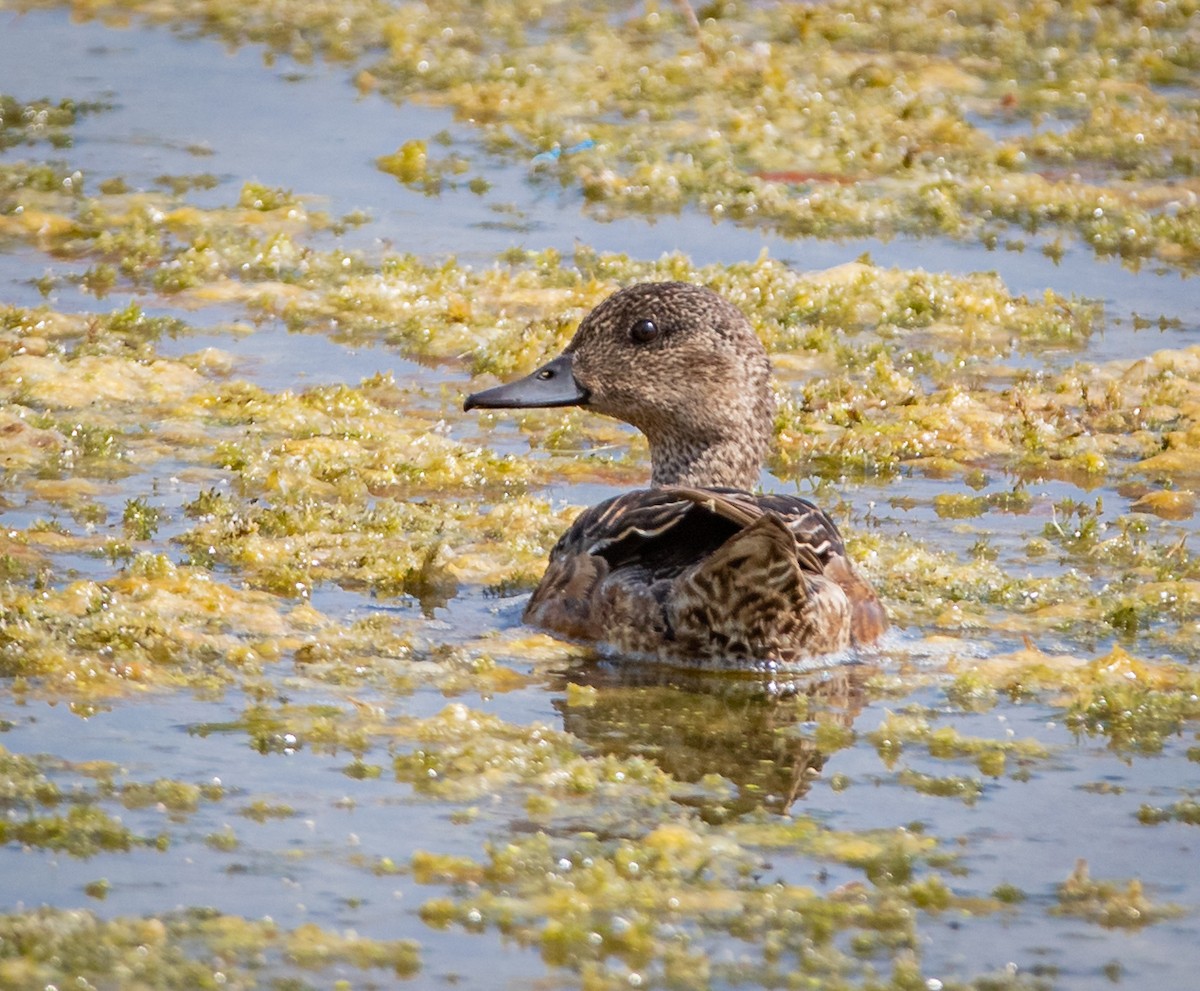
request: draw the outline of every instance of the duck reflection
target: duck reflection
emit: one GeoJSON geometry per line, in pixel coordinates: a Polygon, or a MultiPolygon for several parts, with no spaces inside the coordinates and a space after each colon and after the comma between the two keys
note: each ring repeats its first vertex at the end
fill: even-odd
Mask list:
{"type": "Polygon", "coordinates": [[[868,664],[845,665],[787,678],[739,672],[673,670],[645,664],[599,663],[564,672],[555,688],[567,694],[554,701],[566,729],[598,753],[649,758],[680,782],[695,783],[715,773],[735,784],[736,796],[716,800],[706,788],[679,800],[697,806],[704,818],[716,822],[760,808],[783,813],[805,795],[822,771],[828,755],[819,750],[814,731],[818,722],[849,728],[869,700],[865,685],[878,668],[868,664]],[[596,689],[583,695],[566,691],[571,684],[596,689]]]}

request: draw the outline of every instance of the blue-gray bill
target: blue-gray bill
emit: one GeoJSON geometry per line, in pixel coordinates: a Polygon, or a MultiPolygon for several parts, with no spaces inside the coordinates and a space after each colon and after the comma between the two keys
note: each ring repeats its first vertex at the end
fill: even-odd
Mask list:
{"type": "Polygon", "coordinates": [[[587,402],[588,392],[575,378],[572,369],[572,355],[566,352],[522,379],[469,395],[464,402],[464,410],[468,411],[475,408],[543,408],[582,405],[587,402]]]}

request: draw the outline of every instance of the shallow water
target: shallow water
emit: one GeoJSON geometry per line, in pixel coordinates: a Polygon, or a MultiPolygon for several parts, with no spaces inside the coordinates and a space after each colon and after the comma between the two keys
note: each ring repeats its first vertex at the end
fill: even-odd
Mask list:
{"type": "MultiPolygon", "coordinates": [[[[1061,725],[1061,711],[1045,700],[1011,699],[977,715],[948,706],[935,678],[915,677],[888,697],[855,698],[807,676],[749,679],[630,669],[563,654],[557,662],[512,662],[529,679],[508,691],[455,693],[419,682],[408,692],[321,684],[286,666],[266,672],[271,705],[379,706],[389,719],[432,717],[452,698],[517,726],[546,723],[572,733],[589,753],[647,757],[687,786],[719,772],[738,788],[733,810],[812,815],[838,830],[890,829],[916,823],[958,852],[954,893],[982,899],[1003,883],[1026,891],[1029,900],[1007,912],[931,914],[920,928],[922,971],[948,981],[1008,969],[1060,989],[1094,989],[1115,973],[1117,985],[1185,991],[1200,965],[1200,873],[1195,868],[1196,826],[1180,822],[1143,826],[1137,810],[1200,792],[1193,726],[1170,736],[1153,756],[1123,754],[1061,725]],[[1023,778],[987,778],[971,802],[903,787],[866,737],[894,710],[927,706],[942,724],[983,739],[1035,738],[1051,752],[1023,778]],[[1051,913],[1055,887],[1082,857],[1097,877],[1139,878],[1153,900],[1183,905],[1183,916],[1119,932],[1051,913]],[[779,701],[808,691],[858,735],[856,743],[826,756],[797,743],[812,726],[779,701]],[[573,704],[572,685],[598,692],[589,705],[573,704]]],[[[1026,355],[1027,365],[1111,360],[1200,342],[1200,294],[1195,281],[1147,268],[1135,273],[1072,248],[1056,266],[1031,246],[1023,254],[943,241],[796,242],[692,215],[602,223],[587,218],[581,198],[530,178],[526,168],[484,156],[490,191],[482,197],[463,189],[430,198],[402,187],[373,164],[404,141],[445,130],[466,149],[471,135],[445,111],[359,96],[340,68],[265,64],[260,52],[148,29],[70,23],[63,13],[0,14],[0,91],[108,101],[113,109],[81,120],[66,156],[94,181],[117,175],[139,188],[165,173],[212,172],[219,183],[192,198],[200,205],[230,202],[248,179],[293,189],[336,214],[364,209],[372,222],[343,236],[343,243],[373,254],[394,250],[484,264],[512,245],[571,253],[576,242],[645,259],[680,250],[699,263],[745,261],[765,250],[799,268],[832,267],[868,251],[878,264],[962,272],[995,270],[1013,291],[1037,296],[1047,289],[1105,301],[1108,326],[1080,353],[1026,355]],[[1170,330],[1133,330],[1132,315],[1178,321],[1170,330]]],[[[378,939],[413,938],[421,944],[420,986],[512,987],[571,986],[575,978],[495,929],[434,928],[418,912],[437,887],[369,868],[380,857],[405,865],[417,849],[478,859],[484,847],[533,831],[521,797],[498,792],[476,801],[471,818],[456,817],[462,803],[425,795],[386,770],[401,745],[372,739],[363,751],[254,736],[245,719],[256,700],[232,688],[219,693],[159,692],[112,701],[82,715],[54,700],[0,693],[0,744],[13,753],[117,764],[121,781],[221,782],[225,794],[174,820],[160,807],[112,809],[136,835],[170,834],[170,846],[76,857],[10,843],[0,849],[0,911],[85,907],[103,917],[154,915],[197,904],[291,928],[309,922],[378,939]],[[291,806],[295,815],[258,822],[237,813],[252,800],[291,806]],[[84,896],[83,887],[102,877],[113,885],[103,901],[84,896]],[[379,777],[356,777],[354,763],[384,767],[379,777]],[[237,835],[233,850],[208,841],[228,829],[237,835]]],[[[240,335],[222,328],[244,315],[235,307],[183,312],[162,299],[145,298],[146,313],[182,315],[200,329],[160,343],[158,353],[177,357],[212,345],[234,356],[232,375],[276,392],[392,374],[431,410],[466,384],[460,368],[422,365],[384,347],[345,346],[320,333],[293,334],[271,319],[240,335]]],[[[844,486],[847,500],[873,507],[866,529],[906,531],[961,551],[985,533],[1006,561],[1023,562],[1024,529],[1000,511],[962,523],[937,517],[932,497],[960,487],[920,476],[844,486]]],[[[317,588],[311,604],[341,619],[388,615],[450,645],[520,628],[521,602],[467,589],[425,618],[416,602],[384,602],[335,588],[317,588]]],[[[152,494],[170,518],[152,544],[169,555],[194,486],[177,480],[190,463],[167,460],[117,483],[102,497],[116,520],[126,499],[152,494]]],[[[17,247],[0,250],[0,299],[26,307],[42,301],[33,279],[78,271],[78,266],[17,247]]],[[[769,875],[826,892],[860,882],[861,872],[784,848],[770,851],[769,875]]],[[[941,660],[917,630],[903,630],[860,666],[893,679],[938,668],[941,660]]],[[[129,299],[119,292],[99,302],[59,281],[48,298],[57,309],[121,309],[129,299]]],[[[103,557],[61,555],[58,578],[111,576],[116,568],[103,557]]],[[[1070,483],[1034,481],[1031,515],[1049,517],[1053,503],[1082,491],[1070,483]]],[[[17,529],[55,509],[32,500],[0,509],[0,522],[17,529]]],[[[613,493],[617,487],[563,485],[547,492],[555,500],[584,504],[613,493]]],[[[1016,630],[982,630],[972,648],[980,654],[1021,645],[1016,630]]],[[[703,934],[714,960],[737,960],[743,948],[726,933],[703,934]]],[[[912,751],[905,766],[915,774],[944,775],[948,762],[912,751]]],[[[526,448],[524,435],[502,426],[487,438],[497,450],[526,448]]],[[[47,771],[64,791],[85,781],[75,768],[47,771]]],[[[354,970],[336,970],[303,980],[360,979],[354,970]]],[[[1013,480],[997,475],[982,492],[1007,491],[1013,480]]],[[[378,968],[366,978],[383,987],[398,979],[378,968]]],[[[704,808],[705,796],[684,791],[680,802],[704,808]]],[[[789,488],[791,483],[764,475],[767,486],[789,488]]]]}
{"type": "MultiPolygon", "coordinates": [[[[1185,333],[1200,335],[1200,295],[1192,281],[1149,264],[1135,275],[1115,260],[1097,261],[1071,245],[1058,266],[1037,252],[1035,238],[1023,253],[936,240],[795,241],[689,214],[601,223],[587,217],[581,197],[531,180],[530,170],[493,158],[486,163],[491,189],[483,198],[464,189],[449,189],[434,199],[404,188],[372,164],[409,138],[427,138],[443,130],[465,146],[469,133],[448,111],[411,104],[398,108],[377,96],[357,96],[342,72],[325,66],[264,65],[261,53],[252,45],[230,52],[209,41],[184,40],[167,32],[132,28],[113,31],[93,22],[64,26],[60,14],[0,14],[0,52],[7,80],[20,80],[29,95],[112,102],[113,110],[83,119],[75,129],[75,159],[85,154],[91,176],[123,175],[132,186],[149,186],[158,175],[209,172],[221,181],[211,190],[193,195],[197,204],[227,202],[247,180],[290,188],[340,213],[363,209],[373,218],[357,243],[432,256],[453,255],[465,261],[491,260],[497,252],[516,246],[571,252],[576,244],[645,259],[680,250],[700,265],[751,260],[763,250],[805,269],[835,266],[867,252],[880,264],[955,272],[996,271],[1014,292],[1039,294],[1046,289],[1105,301],[1117,322],[1127,313],[1180,319],[1185,333]],[[496,223],[498,205],[511,209],[523,229],[511,232],[496,223]],[[157,70],[150,87],[145,74],[157,70]]],[[[1129,345],[1139,353],[1148,346],[1134,338],[1129,345]]]]}

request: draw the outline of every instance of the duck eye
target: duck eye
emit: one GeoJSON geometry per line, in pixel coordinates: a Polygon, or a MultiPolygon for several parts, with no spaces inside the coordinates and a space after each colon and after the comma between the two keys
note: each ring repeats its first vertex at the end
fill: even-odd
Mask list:
{"type": "Polygon", "coordinates": [[[649,320],[641,320],[633,325],[630,331],[630,337],[635,343],[642,344],[648,343],[656,339],[659,335],[659,329],[653,321],[649,320]]]}

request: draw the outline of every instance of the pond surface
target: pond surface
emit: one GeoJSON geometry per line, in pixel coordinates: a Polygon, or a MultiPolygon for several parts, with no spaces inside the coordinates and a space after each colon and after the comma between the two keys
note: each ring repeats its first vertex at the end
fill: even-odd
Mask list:
{"type": "MultiPolygon", "coordinates": [[[[880,651],[820,671],[747,674],[664,671],[558,644],[520,626],[523,597],[553,534],[577,507],[640,483],[647,459],[626,430],[583,420],[476,418],[458,412],[475,372],[500,372],[466,348],[388,336],[321,302],[261,303],[288,278],[266,278],[249,293],[174,292],[121,271],[103,293],[90,288],[98,256],[5,231],[0,243],[0,305],[21,310],[182,320],[145,341],[122,338],[139,363],[206,380],[140,407],[105,378],[100,399],[77,405],[2,378],[6,421],[61,433],[90,424],[119,438],[123,458],[79,469],[6,453],[0,521],[8,532],[0,717],[0,913],[0,986],[450,987],[1000,987],[1192,989],[1200,963],[1200,775],[1194,605],[1200,573],[1167,567],[1197,539],[1192,513],[1130,514],[1147,490],[1191,492],[1193,474],[1119,476],[984,460],[976,474],[911,467],[805,476],[773,464],[764,487],[813,493],[842,519],[899,622],[880,651]],[[349,496],[354,467],[324,473],[302,511],[359,499],[372,523],[394,503],[457,522],[411,518],[367,537],[417,548],[402,582],[324,570],[328,562],[274,562],[310,537],[289,517],[285,542],[257,549],[237,542],[270,526],[253,513],[292,505],[301,438],[374,436],[355,424],[366,395],[416,439],[456,445],[445,461],[497,477],[371,481],[349,496]],[[1073,602],[1157,583],[1163,598],[1124,623],[1121,607],[1072,613],[1073,602]],[[983,564],[1016,576],[1015,592],[972,600],[983,564]],[[512,498],[541,500],[482,533],[469,529],[512,498]],[[83,617],[121,611],[116,632],[73,625],[83,617]],[[1041,591],[1059,596],[1052,617],[1025,608],[1041,591]],[[1128,558],[1101,542],[1132,526],[1128,558]],[[34,646],[69,660],[24,665],[34,646]],[[929,551],[964,569],[912,563],[929,551]],[[143,619],[123,596],[159,611],[143,619]]],[[[354,85],[355,66],[266,58],[260,45],[224,46],[183,18],[172,28],[72,20],[65,10],[0,11],[0,91],[20,99],[103,103],[74,122],[67,147],[15,144],[0,162],[57,161],[83,173],[90,196],[110,179],[135,192],[165,189],[165,177],[208,175],[181,195],[188,208],[215,212],[237,203],[247,183],[293,191],[310,215],[370,217],[286,234],[316,258],[343,252],[372,279],[395,257],[502,272],[513,251],[628,256],[634,266],[679,253],[709,273],[770,257],[787,273],[827,270],[868,254],[878,271],[996,274],[1018,310],[1053,294],[1065,309],[1101,308],[1091,333],[1066,343],[1006,344],[963,379],[1021,384],[1200,345],[1200,292],[1189,269],[1098,258],[1070,237],[1057,263],[1038,250],[1054,232],[1036,231],[1021,251],[940,236],[817,240],[717,221],[697,207],[601,220],[577,186],[540,177],[525,155],[486,146],[464,116],[435,101],[397,103],[354,85]],[[413,140],[461,157],[488,188],[451,183],[434,196],[399,182],[375,162],[413,140]]],[[[455,289],[400,267],[397,279],[428,279],[434,299],[405,297],[414,312],[459,293],[483,309],[498,297],[485,277],[455,289]]],[[[549,275],[514,317],[550,334],[555,287],[549,275]]],[[[799,396],[812,374],[777,357],[783,390],[799,396]]],[[[1153,414],[1186,434],[1185,412],[1153,414]]]]}

